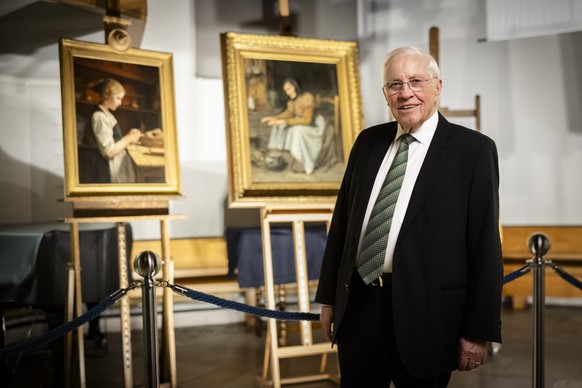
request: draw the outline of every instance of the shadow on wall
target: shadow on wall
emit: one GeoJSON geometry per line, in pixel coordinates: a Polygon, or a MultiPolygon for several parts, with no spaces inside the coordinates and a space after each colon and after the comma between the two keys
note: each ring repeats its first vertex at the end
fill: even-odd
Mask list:
{"type": "Polygon", "coordinates": [[[561,34],[559,35],[562,58],[561,62],[564,67],[563,71],[564,77],[563,88],[564,86],[565,99],[567,106],[568,131],[582,134],[582,112],[580,109],[580,101],[582,101],[582,76],[580,72],[579,64],[582,63],[582,51],[579,49],[582,44],[582,32],[573,32],[575,33],[561,34]]]}
{"type": "Polygon", "coordinates": [[[86,35],[98,31],[103,31],[103,25],[102,16],[70,6],[42,1],[37,1],[0,17],[0,36],[4,37],[0,48],[0,54],[6,54],[11,53],[15,54],[30,55],[42,47],[53,45],[62,37],[74,37],[86,35]]]}
{"type": "MultiPolygon", "coordinates": [[[[215,237],[222,236],[224,232],[223,198],[227,188],[227,168],[224,162],[183,161],[180,166],[181,174],[181,186],[183,198],[172,202],[172,214],[187,215],[185,220],[173,222],[171,232],[172,237],[215,237]]],[[[140,237],[141,230],[137,230],[135,235],[140,237]]]]}
{"type": "Polygon", "coordinates": [[[0,225],[48,222],[54,222],[61,218],[68,217],[70,212],[67,204],[61,203],[54,193],[60,188],[62,193],[63,178],[49,172],[21,162],[11,157],[0,146],[0,163],[2,170],[0,177],[0,201],[2,208],[0,215],[0,225]],[[31,187],[33,182],[39,191],[34,191],[31,187]],[[24,181],[22,177],[29,177],[29,181],[24,181]]]}

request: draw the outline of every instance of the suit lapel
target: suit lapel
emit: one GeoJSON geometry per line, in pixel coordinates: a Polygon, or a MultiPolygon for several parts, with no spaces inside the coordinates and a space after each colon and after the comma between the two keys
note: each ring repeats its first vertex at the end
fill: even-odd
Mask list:
{"type": "Polygon", "coordinates": [[[440,175],[439,172],[443,169],[451,147],[450,137],[452,136],[449,129],[449,123],[439,112],[439,121],[428,151],[416,181],[410,201],[405,215],[396,246],[398,246],[398,242],[405,234],[413,222],[418,212],[423,205],[434,184],[440,175]]]}

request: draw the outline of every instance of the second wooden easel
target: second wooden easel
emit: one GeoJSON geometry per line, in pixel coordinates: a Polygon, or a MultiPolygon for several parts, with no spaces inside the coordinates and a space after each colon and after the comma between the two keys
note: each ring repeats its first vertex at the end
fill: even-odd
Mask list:
{"type": "MultiPolygon", "coordinates": [[[[277,324],[276,319],[269,319],[265,349],[265,357],[262,377],[258,380],[259,386],[271,386],[278,388],[286,384],[293,384],[328,380],[339,383],[339,375],[327,373],[327,354],[336,352],[329,342],[313,343],[312,322],[300,321],[300,345],[279,347],[277,324]],[[321,361],[318,373],[304,376],[281,378],[280,360],[314,355],[321,355],[321,361]]],[[[272,310],[276,308],[273,268],[273,256],[271,240],[271,224],[291,223],[293,236],[296,279],[298,298],[298,312],[311,312],[309,293],[309,280],[307,268],[307,257],[305,243],[305,223],[325,223],[328,230],[333,211],[333,204],[327,205],[267,205],[261,208],[261,224],[263,255],[263,262],[267,308],[272,310]]]]}

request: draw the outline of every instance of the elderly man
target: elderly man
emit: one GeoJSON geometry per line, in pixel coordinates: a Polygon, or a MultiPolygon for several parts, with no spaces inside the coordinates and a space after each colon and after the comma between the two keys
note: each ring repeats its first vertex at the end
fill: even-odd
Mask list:
{"type": "Polygon", "coordinates": [[[386,58],[383,67],[383,94],[396,121],[370,127],[361,133],[354,144],[338,196],[326,247],[316,300],[323,305],[320,319],[326,337],[338,344],[342,387],[389,387],[392,381],[396,387],[447,387],[452,370],[472,370],[486,361],[489,342],[501,342],[500,319],[502,276],[501,246],[498,225],[498,163],[496,147],[492,140],[480,133],[448,122],[437,110],[442,84],[437,63],[429,54],[413,46],[393,50],[386,58]]]}

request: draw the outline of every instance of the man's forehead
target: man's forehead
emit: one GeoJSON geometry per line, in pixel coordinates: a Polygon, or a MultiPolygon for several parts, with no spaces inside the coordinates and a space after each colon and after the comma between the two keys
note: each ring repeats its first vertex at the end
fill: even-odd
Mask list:
{"type": "Polygon", "coordinates": [[[421,74],[425,73],[428,69],[428,61],[423,57],[419,55],[415,54],[406,53],[397,56],[392,59],[388,65],[387,69],[387,75],[391,76],[398,75],[403,72],[411,74],[421,74]]]}

